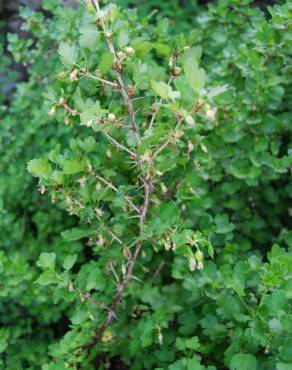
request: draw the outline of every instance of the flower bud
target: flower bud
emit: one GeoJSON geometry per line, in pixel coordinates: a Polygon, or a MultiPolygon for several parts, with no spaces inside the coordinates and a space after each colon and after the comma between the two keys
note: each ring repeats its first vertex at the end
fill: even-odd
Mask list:
{"type": "Polygon", "coordinates": [[[173,71],[173,75],[176,76],[178,76],[181,72],[181,68],[176,66],[173,71]]]}
{"type": "Polygon", "coordinates": [[[63,71],[57,74],[59,75],[56,75],[60,78],[64,78],[66,76],[66,72],[63,71]]]}
{"type": "Polygon", "coordinates": [[[205,153],[209,152],[208,151],[207,147],[203,144],[200,145],[202,151],[205,153]]]}
{"type": "Polygon", "coordinates": [[[163,345],[163,336],[161,332],[162,331],[159,331],[158,336],[158,340],[160,345],[163,345]]]}
{"type": "Polygon", "coordinates": [[[107,342],[111,341],[113,337],[110,331],[108,330],[110,329],[106,329],[103,333],[101,339],[102,342],[107,342]]]}
{"type": "Polygon", "coordinates": [[[135,50],[131,47],[125,47],[124,50],[127,54],[132,55],[134,54],[135,50]]]}
{"type": "Polygon", "coordinates": [[[41,186],[39,189],[40,193],[43,194],[45,193],[46,189],[44,186],[41,186]]]}
{"type": "Polygon", "coordinates": [[[193,151],[194,147],[191,141],[188,141],[188,151],[191,152],[193,151]]]}
{"type": "Polygon", "coordinates": [[[163,244],[165,248],[167,251],[171,249],[171,244],[168,238],[167,240],[163,240],[163,244]]]}
{"type": "Polygon", "coordinates": [[[105,34],[104,34],[107,39],[110,39],[112,35],[111,32],[105,32],[105,34]]]}
{"type": "Polygon", "coordinates": [[[191,253],[189,257],[189,267],[191,271],[195,271],[196,267],[196,260],[193,254],[191,253]]]}
{"type": "Polygon", "coordinates": [[[201,261],[199,261],[197,265],[197,269],[199,270],[203,270],[204,266],[203,262],[201,261]]]}
{"type": "Polygon", "coordinates": [[[195,121],[191,115],[188,115],[185,120],[188,125],[193,126],[195,125],[195,121]]]}
{"type": "Polygon", "coordinates": [[[84,177],[80,178],[76,181],[82,186],[84,186],[86,182],[86,178],[84,177]]]}
{"type": "Polygon", "coordinates": [[[126,58],[126,56],[124,52],[119,51],[118,53],[117,51],[117,56],[119,60],[122,60],[126,58]]]}
{"type": "Polygon", "coordinates": [[[63,97],[62,96],[59,100],[59,104],[62,105],[64,105],[66,102],[65,98],[63,97]]]}
{"type": "Polygon", "coordinates": [[[141,160],[144,162],[148,162],[148,164],[151,160],[151,153],[150,151],[146,151],[141,157],[141,160]]]}
{"type": "Polygon", "coordinates": [[[184,134],[182,130],[178,130],[178,128],[174,133],[175,140],[176,139],[180,139],[183,135],[184,134]]]}
{"type": "Polygon", "coordinates": [[[115,122],[116,118],[116,117],[113,113],[109,113],[108,115],[108,119],[111,123],[115,122]]]}
{"type": "Polygon", "coordinates": [[[49,116],[53,116],[54,115],[56,111],[56,107],[54,106],[53,106],[48,113],[49,116]]]}
{"type": "Polygon", "coordinates": [[[127,90],[130,97],[131,97],[135,96],[136,92],[136,88],[132,85],[128,85],[127,90]]]}
{"type": "Polygon", "coordinates": [[[112,152],[109,150],[107,150],[106,154],[108,158],[111,158],[112,156],[112,152]]]}
{"type": "Polygon", "coordinates": [[[168,190],[164,183],[163,184],[162,182],[161,187],[163,193],[167,193],[168,191],[168,190]]]}
{"type": "Polygon", "coordinates": [[[216,107],[213,108],[211,108],[206,111],[205,116],[208,119],[213,121],[214,119],[215,121],[217,109],[216,107]]]}
{"type": "Polygon", "coordinates": [[[76,69],[74,69],[71,73],[69,77],[71,81],[76,81],[78,80],[77,73],[78,75],[78,70],[76,69]]]}
{"type": "Polygon", "coordinates": [[[195,257],[198,262],[202,262],[204,258],[204,255],[202,251],[201,250],[197,250],[195,254],[195,257]]]}

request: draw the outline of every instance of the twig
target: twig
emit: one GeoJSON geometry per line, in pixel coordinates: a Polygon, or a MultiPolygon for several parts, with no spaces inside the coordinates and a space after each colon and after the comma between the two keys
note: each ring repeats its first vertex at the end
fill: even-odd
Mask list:
{"type": "MultiPolygon", "coordinates": [[[[172,140],[174,138],[173,135],[170,135],[163,145],[161,145],[161,146],[153,155],[153,159],[155,159],[168,145],[172,140]]],[[[174,134],[175,132],[180,126],[184,119],[182,116],[181,118],[179,118],[176,126],[175,129],[174,134]]]]}
{"type": "Polygon", "coordinates": [[[166,261],[161,261],[158,267],[153,275],[152,280],[152,284],[154,283],[160,272],[162,270],[166,263],[164,262],[166,261]]]}
{"type": "MultiPolygon", "coordinates": [[[[131,99],[128,94],[126,89],[124,83],[121,73],[119,71],[115,71],[119,85],[120,90],[124,99],[125,104],[129,114],[131,121],[132,130],[135,136],[138,143],[139,145],[141,142],[140,135],[138,126],[136,120],[135,115],[132,104],[131,99]]],[[[105,35],[106,41],[107,41],[110,52],[114,55],[115,59],[118,60],[111,36],[107,29],[106,25],[102,17],[100,19],[101,26],[105,35]]],[[[101,12],[98,0],[93,0],[93,2],[99,14],[101,12]]]]}
{"type": "MultiPolygon", "coordinates": [[[[94,174],[94,178],[95,177],[106,185],[110,188],[117,193],[119,191],[113,184],[102,177],[92,172],[91,174],[94,174]]],[[[140,210],[133,202],[130,198],[129,196],[125,195],[123,197],[135,211],[139,214],[140,214],[140,210]]]]}
{"type": "Polygon", "coordinates": [[[109,265],[110,267],[110,268],[114,275],[117,282],[118,285],[120,282],[120,280],[117,273],[116,272],[112,263],[111,261],[109,265]]]}
{"type": "Polygon", "coordinates": [[[105,132],[103,132],[105,136],[119,148],[125,151],[129,154],[134,158],[135,158],[137,157],[136,153],[135,153],[127,148],[125,146],[118,142],[112,137],[107,133],[105,132]]]}
{"type": "Polygon", "coordinates": [[[85,77],[89,77],[93,79],[95,79],[105,84],[117,89],[120,86],[117,83],[110,81],[107,80],[96,76],[88,72],[83,73],[81,75],[85,77]]]}

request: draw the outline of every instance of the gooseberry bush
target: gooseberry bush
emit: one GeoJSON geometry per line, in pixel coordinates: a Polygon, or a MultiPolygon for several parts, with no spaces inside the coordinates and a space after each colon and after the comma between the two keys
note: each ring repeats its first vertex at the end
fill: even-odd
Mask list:
{"type": "Polygon", "coordinates": [[[88,1],[75,10],[62,7],[59,1],[43,1],[44,13],[23,9],[24,27],[37,41],[22,40],[14,35],[10,37],[10,49],[16,59],[28,65],[30,81],[19,85],[10,113],[4,118],[3,147],[9,142],[12,150],[4,150],[3,171],[7,176],[1,181],[3,238],[4,252],[1,256],[3,280],[1,314],[5,318],[0,340],[1,366],[6,369],[30,368],[50,370],[67,369],[226,369],[267,369],[287,370],[292,366],[291,315],[291,262],[288,200],[291,195],[289,143],[289,109],[291,65],[291,7],[289,3],[269,9],[269,15],[251,7],[248,1],[220,1],[199,15],[190,29],[189,23],[175,27],[159,14],[153,15],[144,7],[142,17],[135,11],[95,0],[88,1]],[[37,192],[29,174],[22,169],[29,158],[28,171],[39,179],[37,192]],[[186,30],[186,34],[175,35],[175,30],[186,30]],[[16,227],[10,233],[9,226],[13,223],[16,227]]]}

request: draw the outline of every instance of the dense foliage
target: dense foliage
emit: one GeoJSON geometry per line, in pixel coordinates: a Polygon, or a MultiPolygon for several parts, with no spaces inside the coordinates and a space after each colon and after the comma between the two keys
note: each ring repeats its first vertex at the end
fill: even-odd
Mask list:
{"type": "MultiPolygon", "coordinates": [[[[22,10],[23,28],[30,36],[22,39],[16,35],[9,35],[9,48],[15,60],[26,65],[29,76],[28,81],[18,84],[12,104],[6,106],[5,96],[0,93],[1,121],[0,239],[2,248],[0,256],[1,295],[0,308],[0,368],[59,370],[68,368],[75,369],[224,369],[239,370],[268,369],[287,370],[292,367],[291,255],[292,235],[289,226],[291,187],[290,103],[291,99],[291,2],[268,8],[267,14],[251,6],[249,1],[229,0],[219,2],[191,17],[191,10],[198,10],[196,2],[186,2],[186,7],[178,6],[178,1],[164,2],[157,14],[151,14],[152,1],[139,10],[127,9],[127,1],[103,5],[100,12],[98,0],[76,9],[64,8],[59,0],[43,0],[43,11],[22,10]],[[31,175],[39,178],[38,185],[31,175]]],[[[9,59],[0,68],[9,71],[9,59]]]]}

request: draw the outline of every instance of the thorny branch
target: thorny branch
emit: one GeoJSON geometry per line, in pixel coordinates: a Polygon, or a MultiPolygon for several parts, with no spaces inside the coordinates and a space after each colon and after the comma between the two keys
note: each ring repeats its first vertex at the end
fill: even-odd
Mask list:
{"type": "MultiPolygon", "coordinates": [[[[125,290],[129,282],[133,277],[133,273],[138,256],[142,247],[142,241],[138,241],[135,246],[133,253],[130,253],[128,257],[128,262],[126,271],[123,277],[120,281],[117,288],[117,292],[110,307],[106,318],[100,328],[97,330],[91,343],[86,346],[86,348],[90,348],[94,346],[96,342],[100,340],[104,332],[116,316],[116,311],[117,307],[121,301],[125,290]]],[[[139,219],[140,229],[139,236],[143,235],[147,215],[149,208],[151,195],[153,188],[149,167],[145,170],[138,158],[138,155],[113,139],[107,135],[109,140],[113,141],[116,146],[125,151],[130,155],[132,160],[135,160],[142,173],[140,177],[144,188],[143,205],[141,209],[133,204],[129,197],[125,197],[128,203],[137,211],[139,219]]],[[[119,84],[119,88],[122,94],[131,122],[131,128],[137,140],[137,144],[141,142],[139,130],[136,121],[135,114],[131,100],[126,90],[121,73],[117,70],[116,73],[117,79],[119,84]]],[[[107,41],[109,49],[117,60],[116,52],[109,32],[104,21],[101,16],[100,23],[107,41]]],[[[110,183],[100,177],[98,177],[100,181],[102,181],[115,191],[119,190],[110,183]]],[[[98,13],[100,14],[99,0],[92,0],[98,13]]]]}

